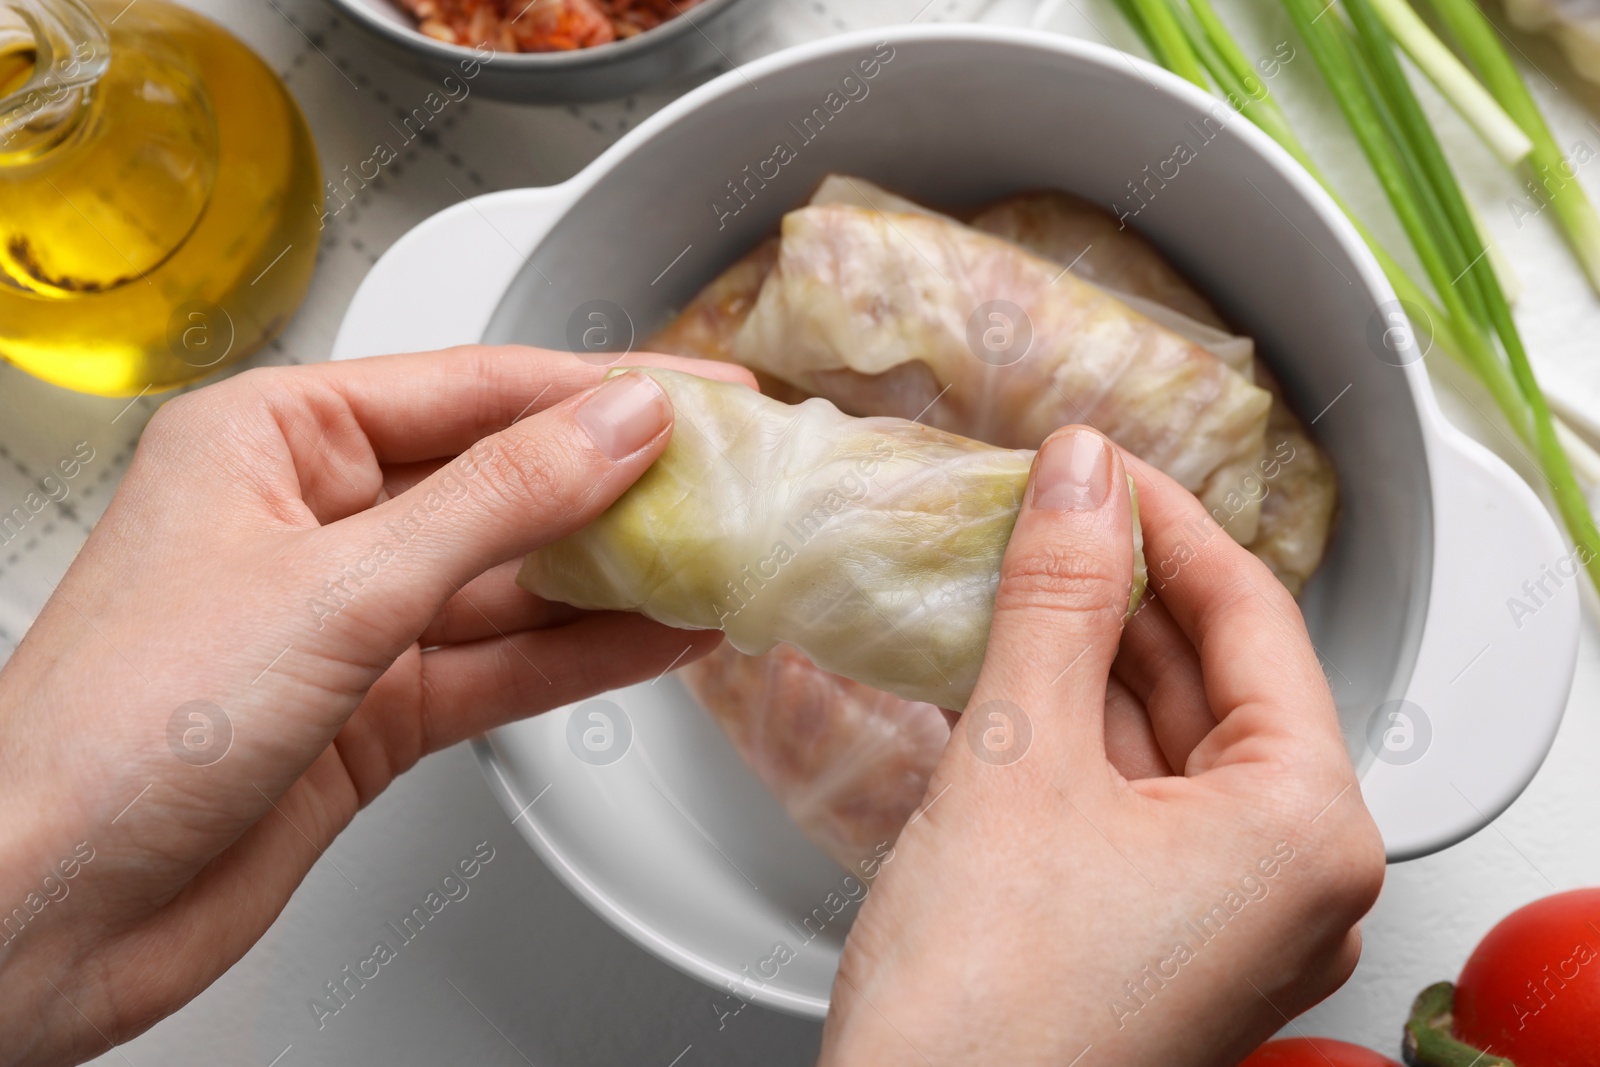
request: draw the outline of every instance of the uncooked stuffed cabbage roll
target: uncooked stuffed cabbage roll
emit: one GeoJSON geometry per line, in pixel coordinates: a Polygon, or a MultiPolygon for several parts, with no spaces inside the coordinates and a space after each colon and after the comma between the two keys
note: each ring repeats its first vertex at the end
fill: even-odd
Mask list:
{"type": "Polygon", "coordinates": [[[1141,298],[1218,330],[1226,330],[1226,323],[1206,299],[1146,239],[1105,210],[1080,197],[1059,190],[1014,195],[984,208],[969,221],[972,227],[1010,241],[1052,261],[1072,264],[1073,274],[1104,289],[1141,298]]]}
{"type": "MultiPolygon", "coordinates": [[[[527,557],[517,581],[533,593],[582,608],[637,611],[673,627],[724,630],[735,649],[756,654],[786,641],[828,671],[901,696],[959,710],[970,695],[983,660],[1000,564],[1025,488],[1033,453],[998,448],[899,418],[851,418],[820,397],[787,406],[743,386],[647,367],[672,400],[677,417],[670,443],[650,469],[593,523],[527,557]]],[[[1136,576],[1129,610],[1143,592],[1143,561],[1137,536],[1132,547],[1136,576]]]]}
{"type": "MultiPolygon", "coordinates": [[[[1117,233],[1114,218],[1085,201],[1065,194],[1041,193],[1017,195],[981,213],[974,222],[1011,228],[1006,237],[1035,254],[1064,263],[1073,274],[1093,281],[1133,311],[1207,350],[1249,381],[1254,351],[1252,339],[1227,332],[1204,298],[1172,270],[1150,244],[1130,230],[1117,233]],[[1100,252],[1082,250],[1062,260],[1057,253],[1079,233],[1101,237],[1100,252]],[[1126,290],[1103,284],[1102,277],[1130,285],[1126,290]],[[1190,317],[1178,307],[1201,309],[1202,317],[1190,317]]],[[[648,350],[737,363],[733,344],[778,259],[778,238],[762,242],[711,282],[681,312],[645,342],[648,350]]],[[[913,213],[955,224],[955,220],[923,207],[860,178],[830,174],[809,200],[812,206],[842,204],[884,212],[913,213]]],[[[846,408],[871,407],[881,384],[872,378],[841,372],[829,378],[829,397],[846,408]]],[[[754,369],[763,393],[793,404],[810,395],[766,371],[754,369]]]]}
{"type": "MultiPolygon", "coordinates": [[[[761,288],[777,259],[778,240],[772,237],[758,245],[710,283],[676,317],[645,341],[645,350],[723,362],[737,362],[732,350],[734,339],[754,306],[761,288]]],[[[762,370],[753,369],[761,392],[782,402],[796,404],[809,397],[807,393],[762,370]]]]}
{"type": "MultiPolygon", "coordinates": [[[[982,210],[967,223],[973,228],[999,236],[1043,258],[1065,265],[1075,276],[1108,293],[1140,315],[1206,349],[1247,377],[1254,346],[1250,338],[1231,334],[1209,302],[1171,267],[1147,240],[1086,200],[1066,193],[1050,191],[1015,195],[982,210]]],[[[953,217],[936,212],[858,177],[827,175],[809,201],[810,205],[843,204],[888,213],[910,213],[957,222],[953,217]]]]}
{"type": "Polygon", "coordinates": [[[1231,333],[1205,297],[1176,272],[1144,237],[1119,223],[1114,216],[1082,198],[1059,192],[1017,194],[983,210],[971,220],[972,227],[1009,240],[1043,258],[1068,266],[1073,274],[1109,292],[1137,312],[1212,353],[1249,380],[1254,349],[1252,338],[1231,333]]]}
{"type": "Polygon", "coordinates": [[[952,732],[945,714],[931,703],[910,701],[818,669],[800,653],[782,643],[761,656],[744,655],[725,643],[702,659],[679,670],[694,697],[713,715],[740,754],[808,837],[848,870],[893,842],[924,796],[930,776],[952,732]]]}
{"type": "MultiPolygon", "coordinates": [[[[784,217],[777,261],[732,345],[735,359],[860,414],[879,413],[914,418],[1006,447],[1032,447],[1061,425],[1091,423],[1129,451],[1162,469],[1213,506],[1233,482],[1216,474],[1260,461],[1270,397],[1210,353],[1052,263],[1005,241],[939,217],[833,204],[802,208],[784,217]]],[[[1242,542],[1252,538],[1253,528],[1233,531],[1242,542]]]]}
{"type": "MultiPolygon", "coordinates": [[[[1158,321],[1208,349],[1273,396],[1260,463],[1234,465],[1219,481],[1238,487],[1240,497],[1259,497],[1259,515],[1247,547],[1267,564],[1289,591],[1297,596],[1321,562],[1337,510],[1337,479],[1332,464],[1288,405],[1280,385],[1245,338],[1230,338],[1210,303],[1162,258],[1149,242],[1088,201],[1064,193],[1042,192],[1012,196],[977,213],[971,225],[1014,241],[1038,255],[1070,265],[1073,272],[1113,290],[1138,309],[1148,311],[1148,303],[1165,304],[1181,317],[1158,321]]],[[[1212,513],[1225,520],[1230,503],[1224,494],[1212,513]]],[[[1233,534],[1240,528],[1223,522],[1233,534]]]]}
{"type": "Polygon", "coordinates": [[[1284,399],[1280,384],[1267,368],[1258,361],[1254,369],[1255,381],[1271,392],[1274,398],[1267,434],[1267,454],[1260,468],[1265,488],[1256,538],[1246,547],[1268,565],[1280,582],[1296,597],[1320,565],[1334,524],[1338,503],[1337,477],[1330,459],[1315,441],[1284,399]]]}

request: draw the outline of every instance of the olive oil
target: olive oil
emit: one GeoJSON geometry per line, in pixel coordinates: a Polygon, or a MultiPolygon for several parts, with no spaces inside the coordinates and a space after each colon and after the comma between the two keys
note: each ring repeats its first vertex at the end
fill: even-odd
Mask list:
{"type": "Polygon", "coordinates": [[[0,36],[0,129],[0,355],[47,381],[104,396],[174,388],[246,356],[282,329],[307,290],[320,234],[321,175],[304,117],[275,74],[245,46],[209,20],[164,0],[80,4],[79,0],[0,0],[0,12],[11,9],[14,31],[0,36]],[[19,13],[30,34],[14,30],[19,13]]]}

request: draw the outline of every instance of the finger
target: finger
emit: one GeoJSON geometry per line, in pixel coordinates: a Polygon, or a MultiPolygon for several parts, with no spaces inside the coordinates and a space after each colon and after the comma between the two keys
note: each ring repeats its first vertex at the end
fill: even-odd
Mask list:
{"type": "MultiPolygon", "coordinates": [[[[374,357],[308,366],[303,395],[343,411],[361,428],[381,463],[401,463],[457,455],[482,438],[501,431],[528,414],[548,408],[599,384],[611,370],[566,353],[521,346],[468,345],[442,351],[374,357]]],[[[626,354],[626,366],[665,366],[709,378],[754,385],[753,375],[737,365],[643,352],[626,354]]]]}
{"type": "Polygon", "coordinates": [[[994,699],[1015,703],[1032,722],[1033,746],[1046,745],[1048,760],[1104,760],[1104,704],[1107,681],[1129,600],[1132,577],[1132,541],[1129,493],[1118,450],[1097,432],[1085,427],[1068,427],[1047,438],[1035,460],[1028,489],[1003,560],[987,653],[967,714],[994,699]]]}
{"type": "Polygon", "coordinates": [[[591,615],[566,627],[422,653],[408,652],[373,688],[330,746],[275,801],[263,794],[263,816],[195,878],[189,892],[196,902],[216,902],[218,906],[162,912],[163,916],[183,915],[182,929],[194,933],[194,915],[203,916],[199,929],[206,945],[222,945],[217,958],[235,959],[260,933],[238,919],[238,886],[251,886],[265,899],[284,900],[358,812],[423,756],[508,722],[655,676],[707,653],[722,639],[719,631],[676,631],[631,614],[591,615]]]}
{"type": "MultiPolygon", "coordinates": [[[[339,738],[341,753],[351,748],[363,731],[371,731],[371,744],[384,746],[385,766],[396,737],[415,739],[416,748],[401,755],[413,760],[504,724],[617,688],[658,677],[712,651],[723,637],[719,631],[678,631],[632,613],[594,613],[562,626],[423,651],[414,666],[392,669],[372,689],[339,738]]],[[[387,786],[385,779],[359,783],[364,794],[387,786]]]]}
{"type": "MultiPolygon", "coordinates": [[[[385,466],[454,457],[482,438],[597,385],[610,371],[569,354],[519,346],[465,346],[443,351],[379,357],[293,368],[262,368],[238,375],[168,406],[206,409],[190,436],[251,432],[266,445],[243,457],[236,476],[254,496],[275,499],[289,486],[314,521],[325,525],[357,513],[385,498],[385,466]]],[[[705,377],[755,384],[749,372],[736,365],[646,353],[628,354],[629,364],[669,366],[705,377]]]]}
{"type": "Polygon", "coordinates": [[[516,585],[515,578],[521,560],[512,560],[494,568],[470,582],[451,597],[417,639],[423,648],[474,641],[524,630],[542,629],[572,622],[582,614],[577,608],[544,600],[516,585]]]}
{"type": "Polygon", "coordinates": [[[383,488],[373,504],[398,496],[414,487],[448,464],[453,457],[444,457],[406,463],[384,464],[382,468],[383,488]]]}
{"type": "MultiPolygon", "coordinates": [[[[395,571],[383,621],[393,639],[408,645],[454,593],[482,572],[559,538],[589,522],[613,502],[661,454],[672,429],[672,408],[663,388],[646,374],[626,373],[486,439],[412,489],[348,520],[341,544],[363,546],[395,571]]],[[[358,616],[351,624],[372,623],[358,616]]]]}
{"type": "Polygon", "coordinates": [[[1197,653],[1157,596],[1148,596],[1125,626],[1112,676],[1124,683],[1145,709],[1156,740],[1168,766],[1181,773],[1192,751],[1218,723],[1209,705],[1197,653]]]}
{"type": "Polygon", "coordinates": [[[1172,771],[1159,745],[1144,705],[1114,674],[1108,682],[1105,707],[1105,741],[1108,759],[1116,770],[1129,780],[1170,776],[1172,771]]]}
{"type": "Polygon", "coordinates": [[[1263,563],[1227,536],[1192,494],[1152,467],[1130,456],[1127,463],[1136,480],[1151,584],[1198,654],[1210,706],[1221,721],[1242,708],[1269,708],[1272,714],[1262,716],[1262,727],[1286,736],[1313,730],[1338,732],[1326,683],[1296,603],[1263,563]]]}

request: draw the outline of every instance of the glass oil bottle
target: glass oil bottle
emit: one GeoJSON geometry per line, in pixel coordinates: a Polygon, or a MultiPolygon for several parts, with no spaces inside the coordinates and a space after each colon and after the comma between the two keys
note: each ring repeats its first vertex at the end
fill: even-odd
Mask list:
{"type": "Polygon", "coordinates": [[[282,329],[307,291],[320,233],[321,175],[306,120],[274,72],[239,41],[206,18],[164,0],[0,0],[0,356],[52,383],[100,395],[132,395],[177,387],[248,355],[282,329]]]}

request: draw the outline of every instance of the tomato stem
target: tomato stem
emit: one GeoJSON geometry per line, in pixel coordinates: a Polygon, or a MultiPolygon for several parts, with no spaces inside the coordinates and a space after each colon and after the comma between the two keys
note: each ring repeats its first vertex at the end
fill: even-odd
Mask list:
{"type": "Polygon", "coordinates": [[[1424,989],[1414,1001],[1411,1014],[1404,1031],[1403,1058],[1408,1067],[1514,1067],[1512,1060],[1491,1056],[1456,1039],[1452,1034],[1454,987],[1450,982],[1439,982],[1424,989]]]}

